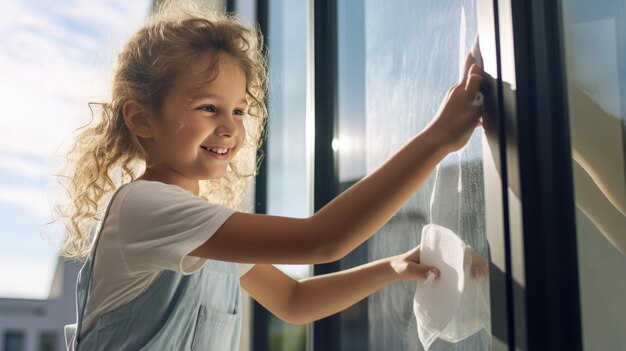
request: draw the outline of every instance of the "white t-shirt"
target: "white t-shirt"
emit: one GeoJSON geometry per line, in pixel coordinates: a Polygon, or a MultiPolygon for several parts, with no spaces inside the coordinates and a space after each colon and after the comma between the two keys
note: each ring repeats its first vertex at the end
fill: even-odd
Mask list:
{"type": "MultiPolygon", "coordinates": [[[[202,268],[207,259],[187,255],[210,238],[229,217],[236,211],[230,208],[209,202],[178,186],[155,181],[136,180],[124,186],[113,199],[101,230],[93,266],[91,294],[85,310],[81,333],[89,330],[94,324],[97,317],[131,301],[149,288],[163,270],[170,270],[188,275],[202,268]]],[[[252,268],[253,264],[238,264],[239,277],[243,276],[252,268]]]]}

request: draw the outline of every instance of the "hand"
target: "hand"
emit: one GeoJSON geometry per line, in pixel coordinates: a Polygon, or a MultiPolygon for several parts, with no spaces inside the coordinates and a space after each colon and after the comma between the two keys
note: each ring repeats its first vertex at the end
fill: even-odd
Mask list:
{"type": "Polygon", "coordinates": [[[480,117],[483,113],[483,106],[475,106],[472,104],[476,95],[479,90],[483,77],[483,70],[477,65],[472,63],[472,58],[468,55],[465,67],[465,73],[463,79],[449,90],[437,113],[431,122],[426,128],[430,133],[434,133],[448,148],[449,152],[457,151],[463,147],[469,139],[475,127],[481,124],[480,117]]]}
{"type": "Polygon", "coordinates": [[[438,278],[440,274],[438,269],[434,267],[420,264],[420,246],[418,245],[417,247],[403,254],[395,256],[389,258],[389,262],[395,276],[394,277],[395,280],[404,281],[420,279],[425,280],[427,277],[429,271],[433,271],[438,278]]]}

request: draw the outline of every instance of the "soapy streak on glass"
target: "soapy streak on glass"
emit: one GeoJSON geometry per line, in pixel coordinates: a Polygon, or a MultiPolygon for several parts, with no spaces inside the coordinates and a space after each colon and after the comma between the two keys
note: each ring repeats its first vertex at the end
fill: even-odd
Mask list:
{"type": "MultiPolygon", "coordinates": [[[[418,5],[411,1],[393,1],[372,0],[365,3],[365,67],[366,125],[365,140],[367,173],[373,171],[407,140],[424,128],[435,114],[448,89],[459,80],[459,56],[469,52],[477,31],[474,1],[423,1],[418,5]],[[462,10],[465,15],[465,46],[463,54],[459,53],[460,21],[462,10]]],[[[434,173],[394,218],[369,240],[368,259],[372,260],[398,254],[420,243],[421,229],[432,215],[432,222],[451,229],[480,254],[487,257],[488,253],[485,231],[481,137],[478,130],[462,153],[448,156],[440,165],[437,184],[434,184],[434,173]],[[437,187],[431,213],[429,201],[434,186],[437,187]]],[[[415,280],[389,285],[370,297],[368,305],[369,350],[424,350],[418,339],[416,322],[412,307],[415,290],[415,280]]],[[[491,335],[482,331],[454,345],[437,339],[429,350],[486,350],[491,348],[491,335]]]]}

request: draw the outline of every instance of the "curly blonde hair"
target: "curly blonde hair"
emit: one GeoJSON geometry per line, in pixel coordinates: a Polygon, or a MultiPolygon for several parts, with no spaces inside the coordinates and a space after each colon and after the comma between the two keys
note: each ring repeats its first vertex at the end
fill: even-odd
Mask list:
{"type": "Polygon", "coordinates": [[[246,141],[229,165],[226,174],[221,179],[200,180],[200,196],[212,202],[244,211],[244,199],[250,178],[256,175],[261,158],[255,157],[266,137],[265,132],[267,109],[265,102],[268,78],[263,38],[258,25],[244,26],[241,18],[232,14],[208,13],[188,4],[165,5],[157,9],[145,25],[130,37],[117,57],[112,83],[110,102],[100,103],[102,110],[99,118],[94,123],[93,112],[90,123],[76,130],[85,129],[76,136],[73,146],[67,154],[66,162],[59,181],[69,197],[70,204],[64,211],[59,204],[55,206],[55,212],[69,219],[65,224],[67,235],[57,254],[66,257],[80,259],[86,257],[92,247],[92,227],[112,194],[123,184],[136,179],[145,168],[145,151],[137,137],[130,132],[124,121],[121,108],[127,100],[134,99],[158,113],[163,100],[181,71],[190,61],[206,52],[211,52],[213,61],[208,72],[211,77],[219,55],[225,54],[239,64],[246,77],[246,96],[249,102],[244,124],[246,131],[246,141]]]}

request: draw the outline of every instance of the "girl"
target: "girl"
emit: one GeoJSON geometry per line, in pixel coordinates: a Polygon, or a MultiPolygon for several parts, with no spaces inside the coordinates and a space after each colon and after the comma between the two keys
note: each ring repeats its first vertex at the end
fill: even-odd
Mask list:
{"type": "Polygon", "coordinates": [[[71,172],[67,189],[71,199],[69,233],[60,253],[65,256],[87,259],[77,279],[77,323],[66,327],[67,348],[86,350],[238,350],[241,320],[241,287],[276,316],[290,323],[306,324],[343,310],[394,281],[424,279],[429,271],[438,274],[437,268],[419,265],[419,248],[347,270],[297,281],[279,271],[271,264],[310,264],[330,262],[342,258],[382,227],[419,187],[433,169],[448,153],[462,148],[480,121],[481,108],[471,105],[482,79],[482,70],[468,59],[463,80],[451,88],[431,123],[378,168],[307,219],[247,213],[239,209],[247,176],[242,170],[253,163],[268,112],[264,103],[267,83],[266,62],[261,52],[263,40],[258,30],[242,27],[235,19],[170,9],[155,16],[129,40],[118,56],[110,102],[103,104],[102,119],[79,135],[68,159],[71,172]],[[94,226],[93,219],[103,201],[108,201],[104,214],[94,226]],[[137,177],[136,167],[145,171],[137,177]]]}

